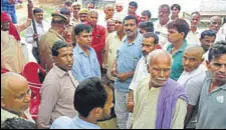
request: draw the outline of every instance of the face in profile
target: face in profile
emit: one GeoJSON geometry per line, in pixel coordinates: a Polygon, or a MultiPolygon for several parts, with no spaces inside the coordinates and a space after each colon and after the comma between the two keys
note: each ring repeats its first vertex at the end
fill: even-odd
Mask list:
{"type": "Polygon", "coordinates": [[[111,108],[114,106],[113,101],[113,91],[109,88],[107,89],[105,88],[108,94],[106,102],[103,109],[102,118],[101,120],[108,119],[110,118],[111,108]]]}

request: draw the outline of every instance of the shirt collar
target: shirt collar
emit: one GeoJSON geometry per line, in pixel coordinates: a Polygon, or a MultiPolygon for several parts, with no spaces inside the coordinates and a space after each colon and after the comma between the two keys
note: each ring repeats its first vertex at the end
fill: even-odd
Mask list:
{"type": "Polygon", "coordinates": [[[100,129],[100,127],[98,125],[85,121],[81,119],[77,116],[73,119],[73,123],[77,125],[81,126],[81,128],[90,129],[100,129]]]}
{"type": "MultiPolygon", "coordinates": [[[[79,54],[85,54],[85,53],[81,48],[78,43],[76,46],[76,50],[77,49],[79,54]]],[[[89,49],[88,47],[89,51],[91,50],[90,46],[89,49]]]]}
{"type": "Polygon", "coordinates": [[[56,73],[60,78],[69,73],[61,69],[57,66],[56,66],[54,63],[53,68],[56,73]]]}
{"type": "Polygon", "coordinates": [[[128,43],[127,35],[125,38],[124,36],[123,43],[126,43],[128,45],[132,45],[136,43],[142,38],[142,33],[141,35],[138,31],[137,34],[136,38],[132,43],[128,44],[128,43]]]}
{"type": "MultiPolygon", "coordinates": [[[[187,46],[187,40],[184,40],[184,42],[180,48],[179,48],[178,52],[183,52],[187,46]]],[[[169,49],[170,51],[173,47],[172,43],[169,47],[169,49]]]]}

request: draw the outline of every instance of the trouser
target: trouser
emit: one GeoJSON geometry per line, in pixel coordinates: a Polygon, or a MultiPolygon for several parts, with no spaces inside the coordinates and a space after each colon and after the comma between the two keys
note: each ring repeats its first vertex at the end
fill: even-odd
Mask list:
{"type": "Polygon", "coordinates": [[[119,91],[115,89],[115,110],[117,122],[118,127],[121,129],[126,129],[127,122],[128,118],[128,114],[129,112],[127,111],[126,102],[127,104],[128,93],[123,92],[119,92],[119,91]]]}
{"type": "Polygon", "coordinates": [[[32,49],[32,53],[35,58],[38,64],[39,63],[40,65],[40,60],[38,48],[37,47],[33,47],[32,49]]]}

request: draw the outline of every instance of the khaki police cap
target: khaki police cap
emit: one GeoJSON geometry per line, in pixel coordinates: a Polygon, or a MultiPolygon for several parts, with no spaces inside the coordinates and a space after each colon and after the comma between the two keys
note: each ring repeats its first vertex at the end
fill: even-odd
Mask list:
{"type": "Polygon", "coordinates": [[[67,21],[67,17],[62,14],[58,12],[54,12],[53,14],[52,12],[52,18],[57,21],[62,21],[66,22],[67,21]]]}
{"type": "Polygon", "coordinates": [[[88,10],[84,8],[82,8],[79,12],[78,14],[88,14],[88,10]]]}

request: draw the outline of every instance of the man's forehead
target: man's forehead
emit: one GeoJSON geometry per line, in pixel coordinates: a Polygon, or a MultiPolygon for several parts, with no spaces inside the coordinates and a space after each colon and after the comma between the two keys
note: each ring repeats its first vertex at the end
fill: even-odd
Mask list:
{"type": "Polygon", "coordinates": [[[218,62],[226,64],[226,54],[224,54],[217,56],[213,57],[213,60],[211,61],[218,62]]]}
{"type": "Polygon", "coordinates": [[[150,38],[143,38],[143,44],[153,44],[155,39],[152,37],[148,37],[150,38]]]}
{"type": "Polygon", "coordinates": [[[134,19],[128,19],[127,21],[126,19],[124,23],[126,24],[131,23],[135,23],[136,25],[136,20],[134,19]]]}

